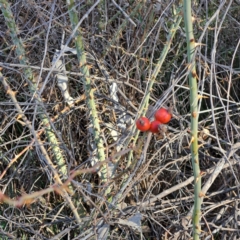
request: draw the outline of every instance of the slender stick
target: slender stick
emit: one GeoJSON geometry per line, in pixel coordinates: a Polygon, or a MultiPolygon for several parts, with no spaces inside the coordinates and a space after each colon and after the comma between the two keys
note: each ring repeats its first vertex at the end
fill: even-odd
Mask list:
{"type": "Polygon", "coordinates": [[[198,138],[197,134],[198,130],[198,96],[197,79],[195,63],[195,42],[193,32],[193,28],[191,10],[191,0],[184,0],[184,18],[186,34],[187,44],[187,50],[189,69],[189,74],[190,96],[191,123],[191,147],[192,163],[194,175],[194,204],[193,217],[192,215],[193,221],[193,239],[196,240],[200,239],[201,228],[200,224],[201,212],[201,200],[202,196],[201,189],[201,176],[199,163],[198,148],[198,138]]]}
{"type": "Polygon", "coordinates": [[[118,4],[113,0],[112,0],[113,4],[121,11],[126,18],[128,20],[129,20],[130,23],[134,25],[135,28],[137,26],[136,23],[134,23],[134,22],[131,18],[118,4]]]}

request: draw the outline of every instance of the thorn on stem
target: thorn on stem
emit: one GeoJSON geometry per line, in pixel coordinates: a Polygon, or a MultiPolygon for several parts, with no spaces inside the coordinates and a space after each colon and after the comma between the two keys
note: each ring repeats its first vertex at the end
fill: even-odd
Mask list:
{"type": "Polygon", "coordinates": [[[197,77],[197,73],[195,71],[191,71],[193,72],[191,73],[193,78],[196,78],[197,77]]]}
{"type": "Polygon", "coordinates": [[[192,137],[189,144],[189,149],[191,145],[194,141],[194,137],[192,135],[192,137]]]}
{"type": "Polygon", "coordinates": [[[192,112],[192,117],[195,118],[197,117],[197,112],[192,112]]]}
{"type": "Polygon", "coordinates": [[[201,230],[200,229],[199,225],[195,225],[195,227],[197,230],[201,230]]]}
{"type": "Polygon", "coordinates": [[[196,179],[196,184],[198,182],[201,177],[201,173],[196,179]]]}
{"type": "Polygon", "coordinates": [[[200,192],[199,195],[200,198],[203,197],[207,196],[202,192],[200,192]]]}

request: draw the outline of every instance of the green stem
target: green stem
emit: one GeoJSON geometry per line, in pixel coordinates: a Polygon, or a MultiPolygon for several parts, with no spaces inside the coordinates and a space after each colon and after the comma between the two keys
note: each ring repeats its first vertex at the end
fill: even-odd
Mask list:
{"type": "MultiPolygon", "coordinates": [[[[53,155],[60,172],[64,179],[68,179],[68,171],[66,163],[63,155],[59,146],[58,140],[54,133],[54,129],[52,128],[51,123],[48,116],[45,112],[43,105],[42,99],[38,96],[37,91],[37,86],[34,82],[34,76],[32,71],[30,67],[28,67],[28,59],[26,55],[24,46],[22,40],[18,36],[18,30],[11,10],[10,5],[7,0],[0,0],[0,8],[4,16],[5,21],[10,33],[11,38],[15,47],[15,50],[19,60],[20,64],[25,65],[24,69],[24,77],[28,83],[30,92],[34,99],[37,106],[37,112],[41,121],[41,122],[44,127],[45,133],[50,144],[53,155]]],[[[76,210],[76,209],[67,193],[64,196],[73,212],[78,223],[82,222],[76,210]]],[[[41,146],[40,146],[43,156],[45,149],[41,146]]],[[[69,188],[72,189],[72,185],[69,185],[69,188]]]]}
{"type": "Polygon", "coordinates": [[[201,229],[200,223],[201,213],[201,176],[199,163],[198,148],[198,135],[197,137],[198,129],[198,98],[197,79],[195,63],[195,48],[196,46],[193,33],[193,28],[191,10],[191,0],[184,0],[184,17],[186,34],[187,44],[188,65],[189,71],[190,98],[191,116],[191,134],[192,138],[191,143],[191,147],[192,163],[194,175],[194,207],[192,219],[193,219],[193,239],[196,240],[200,239],[201,229]]]}
{"type": "MultiPolygon", "coordinates": [[[[38,113],[42,123],[45,129],[45,132],[49,142],[51,143],[51,147],[54,157],[62,175],[66,180],[68,174],[67,167],[56,137],[50,123],[49,118],[45,113],[43,107],[42,99],[38,97],[36,93],[37,89],[37,85],[33,82],[34,78],[33,73],[30,67],[26,67],[22,70],[24,70],[24,77],[28,82],[30,91],[33,96],[36,103],[38,107],[38,113]]],[[[18,30],[11,10],[10,5],[7,0],[0,0],[0,7],[3,13],[6,23],[9,29],[11,38],[15,47],[15,50],[19,60],[20,64],[28,65],[28,60],[26,56],[24,46],[22,40],[18,36],[18,30]]]]}
{"type": "MultiPolygon", "coordinates": [[[[78,62],[80,69],[81,73],[83,73],[83,82],[85,91],[87,107],[88,107],[90,115],[90,122],[92,126],[93,133],[95,142],[97,149],[98,162],[99,161],[104,161],[105,159],[104,147],[103,142],[101,138],[101,133],[98,115],[94,98],[94,90],[96,90],[92,88],[91,83],[92,82],[89,70],[87,63],[86,56],[84,50],[84,45],[80,29],[79,28],[76,32],[75,37],[75,42],[77,53],[78,58],[78,62]]],[[[71,20],[72,28],[74,29],[77,25],[79,21],[78,18],[74,0],[68,0],[70,1],[66,1],[68,6],[69,14],[71,20]]],[[[105,166],[104,164],[99,172],[102,182],[106,182],[108,177],[108,173],[106,163],[105,166]]]]}

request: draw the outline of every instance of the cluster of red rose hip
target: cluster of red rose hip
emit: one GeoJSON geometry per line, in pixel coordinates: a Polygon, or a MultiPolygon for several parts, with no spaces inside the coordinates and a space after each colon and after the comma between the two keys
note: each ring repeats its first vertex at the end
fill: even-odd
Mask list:
{"type": "Polygon", "coordinates": [[[158,133],[160,130],[162,125],[168,123],[171,119],[172,115],[168,110],[164,108],[161,108],[157,110],[154,115],[155,119],[154,121],[150,122],[150,120],[146,117],[141,117],[136,121],[136,125],[137,129],[143,132],[148,131],[152,132],[153,133],[158,133]]]}

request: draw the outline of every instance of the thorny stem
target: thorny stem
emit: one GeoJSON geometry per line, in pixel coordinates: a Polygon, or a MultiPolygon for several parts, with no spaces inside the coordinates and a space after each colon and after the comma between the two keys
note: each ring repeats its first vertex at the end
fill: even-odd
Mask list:
{"type": "Polygon", "coordinates": [[[201,228],[200,224],[201,212],[201,176],[199,163],[198,148],[198,138],[197,134],[198,130],[198,99],[197,78],[195,64],[195,48],[196,46],[193,33],[193,28],[191,10],[191,0],[184,0],[184,17],[186,34],[187,44],[187,49],[189,72],[190,97],[191,121],[191,149],[192,163],[194,175],[194,207],[192,219],[193,219],[193,240],[200,240],[201,228]]]}
{"type": "MultiPolygon", "coordinates": [[[[92,81],[89,70],[89,66],[87,64],[86,55],[84,51],[84,44],[81,33],[80,28],[76,31],[75,38],[75,42],[77,53],[78,58],[78,62],[80,70],[83,75],[83,83],[86,97],[86,101],[87,105],[90,115],[90,124],[93,132],[94,138],[95,143],[97,151],[97,161],[104,161],[105,157],[103,141],[101,137],[101,132],[97,110],[94,98],[94,90],[92,86],[92,81]]],[[[75,5],[75,1],[69,0],[67,3],[72,26],[73,30],[77,26],[78,22],[79,22],[75,5]]],[[[107,166],[103,165],[100,172],[99,170],[99,175],[103,183],[107,182],[108,175],[107,166]]]]}
{"type": "MultiPolygon", "coordinates": [[[[0,0],[0,8],[3,14],[5,21],[10,33],[11,38],[13,42],[18,59],[21,65],[22,64],[27,66],[24,69],[24,76],[29,86],[29,90],[36,104],[37,108],[37,112],[41,121],[41,122],[44,127],[46,135],[56,162],[59,168],[59,172],[60,172],[64,179],[67,179],[68,171],[64,157],[59,146],[58,140],[55,135],[54,130],[51,125],[48,115],[45,113],[45,109],[42,107],[43,105],[42,99],[38,96],[37,91],[37,86],[34,81],[34,76],[32,71],[30,67],[28,67],[28,63],[29,63],[22,40],[18,36],[18,29],[13,16],[9,2],[5,0],[0,0]]],[[[73,212],[78,223],[82,222],[81,220],[71,199],[66,192],[64,196],[66,200],[69,204],[73,212]]],[[[42,154],[46,156],[45,148],[44,148],[41,143],[40,147],[42,154]]],[[[18,111],[21,111],[18,106],[16,98],[15,101],[15,105],[18,111]]],[[[0,75],[0,79],[4,81],[3,77],[4,76],[0,75]]],[[[26,120],[23,113],[21,117],[26,120]]],[[[14,93],[10,97],[15,98],[14,93]]],[[[28,122],[28,126],[33,125],[28,122]]],[[[33,128],[33,134],[35,134],[35,130],[33,128]]],[[[55,167],[53,170],[56,171],[55,167]]],[[[68,186],[71,188],[73,186],[68,186]]]]}
{"type": "Polygon", "coordinates": [[[63,155],[59,146],[58,139],[57,139],[51,126],[51,123],[49,119],[42,106],[43,104],[41,99],[36,92],[37,92],[37,86],[34,82],[34,76],[32,71],[30,67],[28,67],[28,58],[27,58],[22,40],[18,36],[18,29],[16,24],[11,10],[10,5],[7,0],[0,0],[0,8],[3,13],[5,20],[7,26],[8,26],[10,33],[20,64],[26,65],[27,67],[24,68],[24,76],[29,85],[29,89],[34,99],[37,106],[37,111],[45,129],[45,132],[49,142],[51,144],[51,148],[55,159],[61,173],[66,180],[68,172],[65,160],[63,155]]]}

